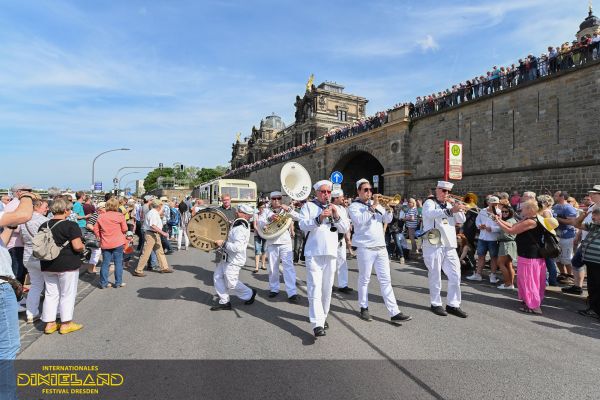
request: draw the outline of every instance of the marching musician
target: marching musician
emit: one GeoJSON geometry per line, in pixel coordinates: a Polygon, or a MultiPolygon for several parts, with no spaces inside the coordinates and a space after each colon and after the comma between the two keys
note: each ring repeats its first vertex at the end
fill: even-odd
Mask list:
{"type": "Polygon", "coordinates": [[[461,277],[460,262],[456,251],[457,243],[455,224],[465,223],[464,205],[457,202],[453,204],[449,202],[449,194],[454,184],[444,181],[438,181],[435,191],[435,198],[426,200],[423,206],[423,227],[424,233],[422,248],[424,261],[428,269],[428,273],[431,309],[436,315],[445,316],[449,313],[465,319],[468,315],[460,309],[461,297],[460,285],[461,277]],[[446,310],[443,308],[440,294],[441,288],[441,272],[442,268],[448,279],[447,302],[446,310]]]}
{"type": "MultiPolygon", "coordinates": [[[[293,224],[290,228],[275,238],[267,239],[267,253],[269,260],[268,272],[269,276],[269,285],[270,289],[269,298],[274,298],[279,294],[280,280],[279,264],[280,260],[283,266],[283,275],[289,302],[296,304],[298,300],[296,284],[296,273],[293,261],[293,249],[291,233],[293,230],[293,224]]],[[[294,220],[299,220],[300,215],[290,207],[282,203],[282,192],[275,191],[270,193],[270,207],[263,212],[259,218],[258,223],[261,229],[278,218],[280,213],[285,212],[294,220]]]]}
{"type": "MultiPolygon", "coordinates": [[[[338,238],[337,259],[336,263],[338,284],[338,291],[344,293],[348,293],[352,292],[352,288],[348,287],[348,272],[347,257],[346,236],[349,235],[349,232],[344,233],[338,232],[338,238]]],[[[332,203],[336,206],[339,213],[342,214],[345,219],[348,219],[348,212],[345,206],[345,200],[343,191],[340,189],[332,190],[331,199],[332,203]]]]}
{"type": "Polygon", "coordinates": [[[362,178],[356,184],[358,197],[350,206],[348,210],[350,218],[354,227],[354,235],[352,239],[353,246],[357,247],[357,258],[359,270],[358,285],[358,298],[360,309],[360,318],[367,321],[372,321],[368,308],[368,288],[372,269],[374,266],[380,286],[380,290],[392,323],[411,320],[411,316],[403,314],[398,307],[391,283],[390,265],[385,241],[383,225],[391,222],[393,218],[393,212],[390,208],[386,209],[379,204],[377,195],[372,201],[372,187],[368,180],[362,178]]]}
{"type": "Polygon", "coordinates": [[[252,207],[242,203],[237,209],[236,214],[237,218],[233,223],[226,241],[220,240],[215,241],[216,245],[224,249],[226,256],[223,260],[219,262],[214,273],[214,282],[215,290],[219,297],[219,304],[210,308],[211,311],[228,310],[232,309],[230,301],[230,294],[235,295],[249,305],[254,302],[257,291],[248,287],[239,280],[239,274],[241,267],[246,263],[246,250],[250,236],[250,225],[249,220],[252,218],[254,211],[252,207]]]}
{"type": "Polygon", "coordinates": [[[325,330],[329,327],[326,321],[330,306],[332,289],[335,272],[338,246],[338,233],[346,233],[349,229],[349,221],[339,210],[337,206],[329,204],[333,184],[327,180],[321,180],[313,185],[317,198],[305,204],[300,211],[301,217],[299,223],[300,229],[306,232],[308,236],[305,247],[305,262],[307,273],[307,291],[309,303],[309,317],[315,337],[325,336],[325,330]]]}

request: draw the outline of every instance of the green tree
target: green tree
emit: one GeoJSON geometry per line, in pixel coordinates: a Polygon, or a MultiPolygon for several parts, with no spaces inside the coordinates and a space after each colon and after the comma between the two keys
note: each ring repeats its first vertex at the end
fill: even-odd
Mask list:
{"type": "Polygon", "coordinates": [[[144,180],[144,187],[146,191],[150,191],[157,188],[157,179],[162,176],[163,177],[174,177],[174,170],[171,168],[156,168],[148,173],[148,174],[144,180]]]}
{"type": "Polygon", "coordinates": [[[213,168],[201,168],[193,166],[188,166],[182,171],[178,169],[169,168],[155,169],[148,173],[144,181],[144,186],[146,191],[150,191],[158,188],[157,181],[159,177],[175,177],[177,184],[186,185],[192,187],[216,178],[222,175],[226,172],[227,168],[226,166],[217,166],[213,168]]]}

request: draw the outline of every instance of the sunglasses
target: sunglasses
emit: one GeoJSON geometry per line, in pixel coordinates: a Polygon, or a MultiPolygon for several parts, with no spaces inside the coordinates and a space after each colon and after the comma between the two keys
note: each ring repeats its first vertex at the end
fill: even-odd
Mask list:
{"type": "Polygon", "coordinates": [[[280,200],[278,201],[282,200],[282,197],[272,197],[271,200],[280,200]]]}
{"type": "Polygon", "coordinates": [[[332,192],[329,190],[320,190],[319,192],[323,194],[329,194],[332,192]]]}
{"type": "Polygon", "coordinates": [[[366,192],[372,192],[372,188],[363,188],[363,191],[366,192]]]}
{"type": "Polygon", "coordinates": [[[502,210],[501,213],[503,213],[504,215],[504,213],[508,214],[510,212],[507,210],[502,210]]]}

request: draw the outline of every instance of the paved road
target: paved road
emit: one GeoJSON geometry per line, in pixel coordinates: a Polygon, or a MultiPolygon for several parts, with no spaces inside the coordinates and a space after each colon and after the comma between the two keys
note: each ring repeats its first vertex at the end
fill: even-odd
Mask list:
{"type": "MultiPolygon", "coordinates": [[[[90,292],[76,306],[75,319],[86,326],[82,331],[68,335],[40,336],[40,324],[29,334],[30,342],[20,356],[21,360],[35,359],[210,360],[203,363],[183,361],[166,366],[155,361],[146,361],[144,372],[131,393],[154,393],[156,399],[166,397],[156,394],[173,384],[181,392],[179,398],[195,398],[194,393],[203,393],[204,398],[230,397],[242,391],[247,398],[406,398],[528,398],[597,398],[597,390],[593,385],[600,373],[600,324],[575,312],[583,303],[563,296],[545,298],[542,317],[519,313],[516,293],[501,292],[485,283],[463,285],[463,309],[471,315],[465,320],[453,316],[439,317],[429,312],[426,272],[420,263],[402,265],[392,262],[392,278],[399,306],[414,319],[399,326],[390,325],[375,276],[371,281],[370,310],[375,320],[368,323],[357,318],[356,292],[346,295],[334,292],[327,336],[314,341],[308,321],[304,267],[297,266],[301,300],[297,305],[289,304],[283,292],[274,300],[268,299],[267,277],[264,271],[252,275],[251,258],[241,274],[241,280],[258,290],[257,302],[249,306],[234,298],[234,311],[210,312],[209,305],[213,300],[212,276],[213,266],[207,254],[191,248],[168,257],[176,272],[172,274],[149,273],[146,278],[135,278],[126,272],[127,288],[90,291],[87,282],[81,282],[81,292],[90,292]]],[[[350,260],[350,279],[355,288],[357,276],[356,260],[350,260]]]]}

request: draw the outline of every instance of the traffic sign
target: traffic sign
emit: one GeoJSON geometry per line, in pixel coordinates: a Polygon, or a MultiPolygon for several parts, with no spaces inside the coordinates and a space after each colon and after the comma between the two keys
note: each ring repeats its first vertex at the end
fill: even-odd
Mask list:
{"type": "Polygon", "coordinates": [[[333,184],[332,190],[341,190],[341,184],[333,184]]]}
{"type": "Polygon", "coordinates": [[[373,182],[373,186],[376,188],[380,187],[379,186],[379,176],[377,175],[373,175],[372,182],[373,182]]]}
{"type": "Polygon", "coordinates": [[[330,179],[333,184],[341,184],[343,180],[343,175],[342,173],[338,171],[334,171],[331,175],[330,179]]]}
{"type": "Polygon", "coordinates": [[[95,182],[94,185],[94,190],[97,191],[102,191],[102,182],[95,182]]]}

